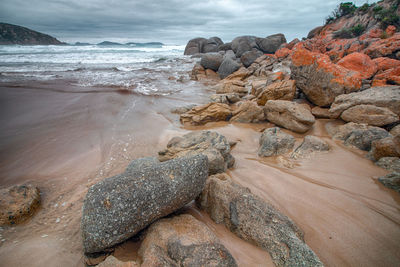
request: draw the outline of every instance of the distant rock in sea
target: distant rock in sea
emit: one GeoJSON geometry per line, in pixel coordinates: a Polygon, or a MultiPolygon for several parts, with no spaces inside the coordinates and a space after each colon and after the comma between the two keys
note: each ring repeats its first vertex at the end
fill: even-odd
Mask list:
{"type": "Polygon", "coordinates": [[[105,41],[102,42],[97,44],[97,45],[102,46],[122,46],[123,44],[115,42],[105,41]]]}
{"type": "Polygon", "coordinates": [[[24,45],[55,45],[66,44],[61,42],[55,38],[49,35],[45,34],[23,27],[15,25],[4,23],[0,23],[0,45],[11,45],[15,44],[24,45]]]}
{"type": "Polygon", "coordinates": [[[78,46],[85,46],[92,45],[90,43],[78,42],[77,42],[73,45],[78,46]]]}
{"type": "Polygon", "coordinates": [[[159,42],[151,42],[141,43],[133,42],[129,42],[125,44],[128,45],[140,47],[146,47],[150,46],[155,47],[160,47],[164,45],[163,43],[159,42]]]}

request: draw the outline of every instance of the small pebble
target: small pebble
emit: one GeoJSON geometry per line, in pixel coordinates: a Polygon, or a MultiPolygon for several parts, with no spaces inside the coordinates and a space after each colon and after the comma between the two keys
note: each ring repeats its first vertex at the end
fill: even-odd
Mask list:
{"type": "Polygon", "coordinates": [[[56,223],[59,223],[60,222],[60,218],[57,218],[56,221],[56,223]]]}
{"type": "Polygon", "coordinates": [[[45,234],[41,236],[42,238],[49,237],[47,236],[49,235],[45,234]]]}

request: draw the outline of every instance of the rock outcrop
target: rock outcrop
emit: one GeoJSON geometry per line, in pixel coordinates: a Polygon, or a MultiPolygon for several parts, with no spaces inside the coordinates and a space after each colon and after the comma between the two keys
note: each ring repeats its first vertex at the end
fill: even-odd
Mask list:
{"type": "Polygon", "coordinates": [[[224,59],[219,67],[218,72],[219,75],[221,79],[225,78],[239,69],[241,65],[235,60],[231,58],[224,58],[224,59]]]}
{"type": "Polygon", "coordinates": [[[66,44],[61,42],[55,38],[49,35],[45,34],[23,27],[15,25],[3,23],[0,23],[0,45],[11,45],[15,44],[24,45],[57,45],[66,44]]]}
{"type": "Polygon", "coordinates": [[[257,101],[258,105],[264,106],[267,101],[270,100],[286,100],[291,101],[294,99],[296,91],[295,81],[291,80],[287,80],[289,81],[281,81],[275,82],[267,86],[259,93],[257,97],[257,101]]]}
{"type": "Polygon", "coordinates": [[[114,256],[111,255],[107,257],[106,260],[95,266],[98,267],[140,267],[140,265],[138,262],[134,261],[126,261],[128,262],[121,261],[114,257],[114,256]]]}
{"type": "Polygon", "coordinates": [[[185,267],[198,266],[233,267],[238,266],[232,256],[215,235],[206,225],[197,220],[191,215],[185,214],[169,218],[160,220],[149,227],[139,250],[139,254],[143,261],[142,266],[150,267],[167,266],[180,266],[185,267]]]}
{"type": "Polygon", "coordinates": [[[400,173],[398,172],[394,172],[392,173],[382,177],[378,178],[378,181],[382,183],[385,186],[396,191],[396,192],[400,193],[400,173]]]}
{"type": "Polygon", "coordinates": [[[201,125],[205,124],[209,122],[224,121],[228,121],[232,116],[232,110],[228,105],[220,103],[211,103],[200,106],[196,106],[187,112],[180,115],[180,120],[182,124],[201,125]]]}
{"type": "Polygon", "coordinates": [[[266,102],[264,108],[264,112],[267,119],[271,122],[275,124],[298,133],[303,133],[307,131],[311,128],[315,121],[314,117],[311,113],[310,109],[308,109],[302,105],[297,103],[283,100],[270,100],[266,102]]]}
{"type": "Polygon", "coordinates": [[[232,115],[233,117],[229,120],[232,122],[243,122],[241,123],[259,122],[265,120],[265,116],[264,113],[263,108],[258,106],[256,102],[250,101],[244,101],[237,104],[241,104],[240,105],[237,109],[233,111],[232,115]]]}
{"type": "Polygon", "coordinates": [[[294,146],[295,142],[295,138],[289,134],[285,133],[278,127],[273,128],[265,129],[261,136],[259,142],[260,147],[258,151],[258,155],[262,157],[277,156],[288,152],[292,150],[294,146]]]}
{"type": "Polygon", "coordinates": [[[250,190],[235,183],[225,174],[214,175],[208,178],[206,186],[197,202],[200,207],[206,211],[216,223],[223,223],[228,229],[239,237],[256,245],[268,251],[276,266],[324,266],[315,254],[304,242],[303,234],[299,228],[286,216],[281,213],[272,206],[250,192],[250,190]]]}
{"type": "Polygon", "coordinates": [[[231,148],[229,143],[225,137],[216,132],[210,131],[201,131],[197,132],[192,132],[182,136],[183,137],[173,137],[168,143],[166,149],[159,152],[159,161],[165,161],[176,158],[192,155],[202,154],[207,156],[209,164],[209,173],[212,174],[223,172],[234,165],[234,157],[230,154],[231,148]]]}
{"type": "Polygon", "coordinates": [[[84,201],[82,215],[81,227],[84,251],[88,253],[100,252],[130,238],[155,220],[167,215],[193,200],[203,189],[208,173],[208,161],[206,156],[202,155],[180,158],[161,163],[155,163],[155,159],[143,159],[132,162],[124,173],[106,179],[94,185],[89,189],[84,201]]]}
{"type": "Polygon", "coordinates": [[[390,171],[395,172],[399,172],[400,174],[400,158],[398,157],[382,157],[375,163],[376,165],[390,171]]]}
{"type": "Polygon", "coordinates": [[[38,188],[32,185],[17,185],[11,187],[0,190],[0,226],[5,225],[12,225],[20,223],[25,221],[35,213],[39,206],[41,201],[40,192],[38,188]]]}
{"type": "Polygon", "coordinates": [[[337,96],[330,109],[330,113],[340,115],[346,110],[352,107],[360,105],[372,105],[378,107],[386,108],[398,115],[400,115],[400,86],[386,86],[382,87],[375,87],[359,92],[343,95],[337,96]]]}
{"type": "Polygon", "coordinates": [[[365,123],[369,125],[376,126],[383,126],[394,123],[399,121],[399,116],[393,112],[389,109],[384,107],[379,107],[372,105],[366,105],[362,104],[360,105],[356,105],[349,108],[342,112],[341,119],[347,122],[361,123],[365,123]]]}
{"type": "Polygon", "coordinates": [[[400,157],[400,137],[394,137],[390,136],[385,138],[374,140],[371,144],[371,149],[368,155],[372,160],[376,161],[384,157],[400,157]]]}
{"type": "Polygon", "coordinates": [[[369,151],[371,147],[373,141],[385,138],[391,136],[385,129],[364,124],[359,124],[350,122],[344,125],[338,127],[336,133],[334,133],[333,138],[343,140],[345,145],[351,145],[356,147],[362,150],[369,151]]]}

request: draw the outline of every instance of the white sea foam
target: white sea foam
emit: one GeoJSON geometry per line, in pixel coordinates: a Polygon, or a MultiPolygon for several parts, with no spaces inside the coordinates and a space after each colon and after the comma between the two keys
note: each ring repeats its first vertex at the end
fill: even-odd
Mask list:
{"type": "Polygon", "coordinates": [[[0,82],[11,83],[19,83],[23,81],[45,81],[61,79],[75,86],[92,87],[97,86],[130,89],[143,94],[162,95],[171,93],[171,89],[163,89],[161,82],[171,76],[179,77],[186,74],[193,64],[193,60],[183,56],[184,46],[160,46],[136,47],[131,45],[115,46],[100,46],[96,45],[80,46],[14,46],[0,46],[0,82]]]}

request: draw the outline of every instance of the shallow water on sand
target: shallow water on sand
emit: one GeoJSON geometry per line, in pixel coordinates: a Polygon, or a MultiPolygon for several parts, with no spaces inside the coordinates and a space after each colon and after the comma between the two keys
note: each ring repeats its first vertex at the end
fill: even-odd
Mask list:
{"type": "MultiPolygon", "coordinates": [[[[376,177],[388,173],[365,158],[363,153],[345,147],[329,138],[325,128],[334,122],[323,120],[318,121],[310,134],[322,137],[333,147],[331,151],[293,162],[280,158],[261,159],[257,157],[258,141],[261,129],[272,126],[267,123],[250,125],[246,124],[213,123],[204,127],[184,128],[179,124],[178,116],[170,113],[170,109],[193,103],[205,103],[210,92],[207,86],[189,80],[187,73],[190,69],[190,63],[181,63],[178,73],[167,72],[161,75],[148,72],[148,85],[170,90],[171,94],[144,94],[134,90],[124,91],[120,87],[98,86],[77,86],[72,80],[62,79],[39,81],[1,82],[0,87],[0,188],[19,183],[29,182],[39,187],[42,193],[42,207],[34,217],[24,224],[13,227],[3,227],[0,231],[0,266],[83,266],[83,258],[80,231],[80,222],[82,202],[88,188],[97,181],[122,172],[132,159],[147,156],[156,156],[173,136],[182,135],[190,130],[213,129],[226,136],[229,140],[238,142],[232,152],[236,160],[235,167],[228,172],[234,180],[250,189],[256,194],[270,202],[296,222],[305,231],[305,240],[327,266],[396,266],[400,260],[400,197],[376,182],[376,177]],[[185,77],[182,81],[176,80],[181,76],[185,77]]],[[[239,239],[220,225],[213,223],[207,215],[192,205],[184,210],[207,224],[217,235],[231,252],[241,266],[273,266],[268,253],[239,239]]],[[[133,250],[138,246],[128,242],[116,251],[116,256],[125,260],[137,257],[133,250]]],[[[299,144],[303,136],[295,135],[299,144]]]]}

